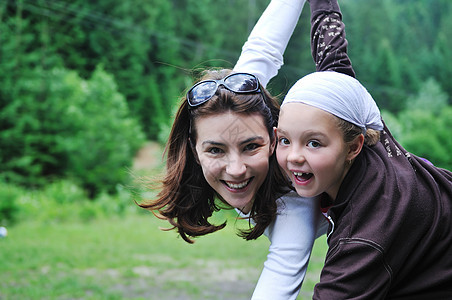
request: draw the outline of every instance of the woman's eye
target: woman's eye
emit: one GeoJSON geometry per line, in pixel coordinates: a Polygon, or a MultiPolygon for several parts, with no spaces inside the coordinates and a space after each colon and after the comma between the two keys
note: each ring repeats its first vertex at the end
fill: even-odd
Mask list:
{"type": "Polygon", "coordinates": [[[254,150],[258,148],[259,146],[258,144],[252,143],[253,144],[249,144],[244,147],[244,150],[247,151],[254,150]]]}
{"type": "Polygon", "coordinates": [[[281,137],[283,138],[279,138],[279,144],[284,145],[289,145],[290,143],[290,142],[287,138],[281,137]]]}
{"type": "Polygon", "coordinates": [[[321,144],[317,141],[309,141],[307,145],[308,147],[313,148],[317,148],[321,146],[321,144]]]}
{"type": "Polygon", "coordinates": [[[212,148],[207,149],[207,152],[211,154],[219,154],[223,152],[222,149],[216,147],[212,147],[212,148]]]}

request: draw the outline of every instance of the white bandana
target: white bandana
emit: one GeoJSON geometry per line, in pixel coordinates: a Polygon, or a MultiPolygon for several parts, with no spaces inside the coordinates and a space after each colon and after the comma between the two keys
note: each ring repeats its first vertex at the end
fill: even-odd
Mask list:
{"type": "Polygon", "coordinates": [[[283,105],[287,103],[295,102],[307,104],[321,109],[362,128],[364,133],[369,128],[377,130],[383,130],[383,125],[381,119],[380,112],[373,98],[358,80],[350,76],[340,73],[332,71],[325,71],[321,72],[316,72],[309,74],[297,81],[287,94],[282,104],[283,105]]]}

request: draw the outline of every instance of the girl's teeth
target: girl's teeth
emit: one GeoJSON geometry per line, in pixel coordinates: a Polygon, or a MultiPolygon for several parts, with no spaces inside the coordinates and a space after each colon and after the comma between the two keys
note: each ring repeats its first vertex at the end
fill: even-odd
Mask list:
{"type": "Polygon", "coordinates": [[[294,172],[293,171],[294,176],[298,177],[298,178],[306,180],[310,179],[313,175],[312,173],[295,172],[294,172]]]}
{"type": "Polygon", "coordinates": [[[243,188],[247,185],[249,181],[245,181],[240,183],[235,184],[235,183],[226,182],[227,186],[234,189],[239,189],[243,188]]]}
{"type": "Polygon", "coordinates": [[[296,176],[304,176],[302,175],[306,173],[298,172],[294,172],[293,174],[296,176]]]}

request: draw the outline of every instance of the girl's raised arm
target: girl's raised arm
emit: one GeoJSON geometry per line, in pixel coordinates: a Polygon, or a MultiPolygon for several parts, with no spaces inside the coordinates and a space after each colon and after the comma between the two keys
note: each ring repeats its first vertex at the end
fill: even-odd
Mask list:
{"type": "Polygon", "coordinates": [[[355,73],[352,67],[352,63],[347,54],[347,47],[348,43],[345,34],[345,26],[342,20],[342,15],[337,1],[329,0],[310,0],[311,16],[311,48],[312,56],[316,65],[316,71],[334,71],[355,77],[355,73]]]}

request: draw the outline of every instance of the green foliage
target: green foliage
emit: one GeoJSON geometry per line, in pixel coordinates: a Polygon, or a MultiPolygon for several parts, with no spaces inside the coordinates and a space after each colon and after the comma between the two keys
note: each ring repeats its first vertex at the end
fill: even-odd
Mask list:
{"type": "Polygon", "coordinates": [[[0,203],[0,223],[9,224],[20,221],[22,223],[31,220],[48,224],[78,221],[85,222],[107,217],[122,216],[142,210],[136,206],[131,192],[120,185],[117,186],[117,193],[114,195],[109,195],[105,193],[100,194],[94,199],[89,198],[86,192],[83,188],[71,181],[65,180],[59,180],[48,184],[41,189],[28,190],[9,184],[0,183],[0,196],[2,200],[0,203]]]}
{"type": "Polygon", "coordinates": [[[451,152],[452,146],[452,106],[447,106],[447,96],[441,89],[437,82],[433,79],[428,79],[422,86],[417,96],[410,98],[407,107],[396,118],[386,112],[383,116],[388,126],[394,135],[398,140],[407,150],[416,155],[426,158],[437,166],[451,170],[452,168],[452,156],[451,152]]]}
{"type": "Polygon", "coordinates": [[[59,146],[67,156],[67,168],[66,175],[76,179],[93,195],[105,189],[110,192],[114,191],[115,185],[126,180],[128,176],[126,168],[131,166],[133,156],[144,143],[144,137],[137,122],[130,116],[126,102],[122,95],[117,92],[115,83],[112,77],[101,68],[97,68],[90,81],[84,81],[71,74],[66,74],[73,83],[79,97],[75,97],[66,111],[67,117],[71,122],[70,132],[59,141],[59,146]]]}
{"type": "Polygon", "coordinates": [[[88,190],[91,196],[103,190],[113,191],[117,183],[124,182],[128,177],[126,167],[130,166],[133,156],[144,141],[144,137],[138,124],[130,115],[125,99],[117,91],[112,77],[98,67],[90,80],[82,80],[76,73],[60,69],[54,69],[48,72],[38,69],[31,73],[30,79],[20,81],[16,86],[16,97],[4,108],[0,115],[1,120],[8,124],[0,134],[0,146],[3,150],[0,154],[0,161],[3,167],[2,177],[11,182],[15,182],[29,186],[38,186],[43,184],[47,178],[59,176],[72,177],[88,190]]]}
{"type": "Polygon", "coordinates": [[[19,212],[19,207],[17,199],[18,199],[22,192],[20,188],[0,182],[0,225],[5,225],[13,223],[17,220],[17,216],[19,212]]]}
{"type": "Polygon", "coordinates": [[[396,115],[393,114],[387,110],[382,110],[381,113],[382,118],[384,121],[387,127],[388,127],[395,138],[398,139],[403,135],[403,126],[399,121],[396,115]]]}
{"type": "Polygon", "coordinates": [[[438,116],[428,111],[415,110],[402,112],[400,116],[401,123],[404,124],[404,133],[399,140],[402,145],[409,151],[417,155],[428,159],[437,166],[451,170],[452,168],[452,157],[451,152],[452,146],[451,122],[449,121],[452,114],[452,108],[447,106],[438,116]]]}
{"type": "MultiPolygon", "coordinates": [[[[232,68],[249,33],[268,2],[232,0],[219,1],[207,0],[95,1],[75,0],[7,0],[0,2],[0,131],[0,178],[30,187],[42,186],[50,179],[69,177],[87,190],[91,196],[104,191],[115,192],[117,183],[127,181],[126,169],[144,136],[138,128],[138,122],[147,139],[165,141],[177,101],[191,83],[199,68],[220,66],[232,68]]],[[[447,0],[428,1],[420,0],[367,0],[340,0],[349,43],[349,52],[358,78],[369,90],[381,108],[397,116],[402,141],[415,148],[422,130],[408,130],[408,124],[418,125],[423,120],[435,119],[431,125],[421,125],[432,131],[431,147],[442,146],[443,150],[418,149],[423,153],[435,153],[446,161],[437,164],[450,167],[448,106],[440,111],[434,108],[433,115],[419,116],[414,112],[406,112],[406,105],[433,108],[432,98],[450,104],[452,89],[452,38],[452,2],[447,0]],[[427,94],[419,97],[430,100],[423,103],[411,98],[419,89],[427,94]],[[420,87],[429,78],[435,79],[436,86],[420,87]],[[442,96],[436,95],[439,87],[443,92],[442,96]]],[[[285,65],[268,87],[274,95],[283,95],[298,78],[314,70],[309,44],[309,10],[307,5],[285,53],[285,65]]]]}
{"type": "MultiPolygon", "coordinates": [[[[13,80],[37,66],[47,70],[56,66],[74,70],[84,78],[89,78],[97,65],[102,64],[107,72],[114,75],[120,93],[124,95],[133,114],[140,120],[148,138],[157,139],[161,122],[169,122],[168,116],[178,96],[186,87],[187,70],[203,66],[215,66],[232,67],[248,34],[268,2],[229,0],[221,1],[195,0],[109,1],[60,0],[56,1],[9,1],[1,2],[0,9],[2,67],[14,72],[12,76],[5,76],[13,80]]],[[[449,38],[451,27],[451,1],[422,1],[368,0],[364,5],[358,0],[343,0],[341,4],[348,35],[350,53],[359,78],[363,81],[383,108],[396,112],[402,110],[407,96],[419,88],[419,84],[429,76],[433,76],[450,96],[452,89],[450,82],[451,42],[449,38]]],[[[309,49],[309,10],[307,4],[302,17],[285,54],[286,67],[281,70],[282,77],[276,79],[271,85],[275,95],[283,92],[301,76],[313,70],[313,65],[309,49]]]]}
{"type": "Polygon", "coordinates": [[[441,87],[436,80],[432,78],[428,78],[421,86],[419,91],[417,95],[409,98],[407,104],[406,110],[414,110],[427,111],[432,113],[438,116],[443,109],[447,108],[448,104],[448,95],[443,91],[441,87]]]}
{"type": "Polygon", "coordinates": [[[449,38],[452,26],[450,15],[452,8],[452,1],[422,1],[368,0],[364,6],[361,0],[348,0],[340,3],[347,32],[347,38],[349,42],[349,53],[359,80],[365,84],[381,108],[397,113],[404,109],[409,96],[419,90],[422,83],[430,77],[434,78],[448,94],[449,102],[451,95],[450,69],[452,42],[449,38]]]}

